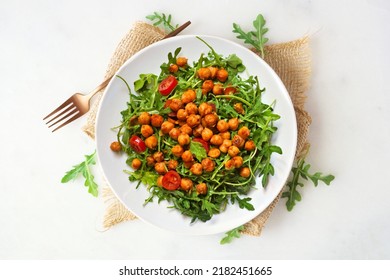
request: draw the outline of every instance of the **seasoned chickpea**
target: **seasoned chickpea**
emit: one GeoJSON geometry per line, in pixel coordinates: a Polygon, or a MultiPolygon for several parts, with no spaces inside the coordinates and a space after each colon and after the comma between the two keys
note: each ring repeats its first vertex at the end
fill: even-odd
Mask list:
{"type": "Polygon", "coordinates": [[[179,145],[184,146],[189,144],[191,140],[190,139],[189,135],[184,133],[183,133],[179,135],[178,140],[179,145]]]}
{"type": "Polygon", "coordinates": [[[256,146],[255,142],[253,140],[249,140],[245,142],[244,149],[248,151],[250,151],[255,150],[256,146]]]}
{"type": "Polygon", "coordinates": [[[219,118],[215,113],[211,113],[206,115],[205,114],[204,119],[206,126],[210,128],[215,127],[219,119],[219,118]]]}
{"type": "Polygon", "coordinates": [[[199,125],[194,128],[193,131],[193,135],[196,137],[201,137],[201,134],[204,128],[203,127],[200,123],[199,125]]]}
{"type": "Polygon", "coordinates": [[[242,103],[237,103],[235,104],[234,104],[233,108],[234,108],[236,112],[240,114],[244,114],[245,112],[244,108],[243,107],[242,103]]]}
{"type": "Polygon", "coordinates": [[[171,151],[173,155],[177,157],[181,157],[184,151],[183,147],[179,145],[174,145],[176,146],[172,147],[171,151]]]}
{"type": "Polygon", "coordinates": [[[139,116],[138,119],[138,123],[142,125],[145,125],[150,123],[151,119],[151,118],[150,114],[146,112],[142,112],[139,116]]]}
{"type": "Polygon", "coordinates": [[[230,135],[231,136],[229,131],[225,131],[227,132],[223,132],[219,133],[220,136],[224,139],[225,139],[229,140],[230,139],[230,135]]]}
{"type": "Polygon", "coordinates": [[[229,147],[228,150],[228,154],[232,157],[237,156],[240,152],[239,148],[235,146],[234,147],[233,145],[229,147]]]}
{"type": "Polygon", "coordinates": [[[203,169],[202,164],[198,163],[194,163],[191,167],[190,169],[191,173],[193,173],[195,175],[201,175],[203,173],[203,169]]]}
{"type": "Polygon", "coordinates": [[[174,128],[174,124],[173,123],[168,121],[164,121],[161,126],[161,132],[164,134],[169,134],[172,129],[174,128]]]}
{"type": "Polygon", "coordinates": [[[238,147],[239,148],[243,148],[245,143],[245,141],[242,137],[237,134],[237,135],[234,136],[232,140],[232,144],[238,147]]]}
{"type": "Polygon", "coordinates": [[[185,162],[193,162],[194,158],[193,160],[193,156],[192,153],[188,150],[187,150],[183,152],[181,156],[182,160],[185,162]]]}
{"type": "Polygon", "coordinates": [[[228,139],[224,139],[222,145],[220,145],[219,150],[223,153],[227,153],[230,146],[232,145],[232,141],[228,139]]]}
{"type": "Polygon", "coordinates": [[[215,162],[209,158],[204,158],[201,162],[202,167],[204,171],[209,172],[213,171],[215,167],[215,162]]]}
{"type": "Polygon", "coordinates": [[[156,181],[157,186],[158,186],[162,187],[162,183],[163,177],[161,174],[157,179],[157,183],[156,181]]]}
{"type": "Polygon", "coordinates": [[[197,73],[199,78],[202,80],[205,80],[210,79],[211,75],[211,73],[210,69],[206,68],[200,68],[197,73]]]}
{"type": "Polygon", "coordinates": [[[134,126],[141,123],[138,122],[138,117],[136,116],[132,116],[130,120],[129,121],[129,126],[134,126]]]}
{"type": "Polygon", "coordinates": [[[186,110],[184,109],[179,109],[177,112],[177,118],[180,120],[186,121],[186,120],[188,116],[188,114],[186,110]]]}
{"type": "Polygon", "coordinates": [[[233,131],[234,131],[238,128],[239,124],[239,122],[238,118],[233,118],[228,120],[229,129],[233,131]]]}
{"type": "Polygon", "coordinates": [[[238,135],[242,137],[245,141],[249,136],[250,134],[250,129],[249,131],[248,127],[245,126],[241,127],[238,131],[238,135]]]}
{"type": "Polygon", "coordinates": [[[155,165],[155,161],[153,157],[151,156],[147,156],[146,158],[146,162],[148,166],[154,166],[155,165]]]}
{"type": "Polygon", "coordinates": [[[141,134],[146,138],[150,136],[154,133],[153,128],[149,125],[142,125],[141,128],[141,134]]]}
{"type": "Polygon", "coordinates": [[[211,105],[205,102],[199,105],[198,110],[199,113],[202,117],[208,114],[212,113],[213,109],[211,105]]]}
{"type": "Polygon", "coordinates": [[[165,174],[167,172],[167,168],[165,162],[159,162],[155,164],[154,168],[157,173],[161,174],[165,174]]]}
{"type": "Polygon", "coordinates": [[[122,146],[121,145],[118,141],[115,141],[110,144],[110,149],[115,152],[117,152],[121,151],[122,146]]]}
{"type": "Polygon", "coordinates": [[[178,65],[176,64],[171,64],[169,67],[169,72],[174,73],[176,73],[178,70],[178,65]]]}
{"type": "Polygon", "coordinates": [[[226,95],[233,94],[237,92],[237,89],[236,88],[232,86],[229,86],[224,89],[224,94],[226,95]]]}
{"type": "Polygon", "coordinates": [[[188,115],[195,114],[199,113],[198,112],[198,109],[196,104],[192,102],[188,103],[187,103],[185,107],[185,109],[188,115]]]}
{"type": "Polygon", "coordinates": [[[207,194],[207,189],[208,189],[206,184],[205,183],[201,183],[196,186],[196,190],[199,195],[202,195],[207,194]]]}
{"type": "Polygon", "coordinates": [[[176,160],[171,159],[171,160],[168,161],[167,166],[169,170],[176,170],[176,169],[178,165],[178,161],[176,160]]]}
{"type": "Polygon", "coordinates": [[[169,107],[172,111],[176,112],[180,109],[183,108],[183,104],[181,100],[174,98],[176,99],[171,99],[170,104],[169,102],[169,107]]]}
{"type": "Polygon", "coordinates": [[[133,159],[131,164],[132,168],[136,170],[140,168],[142,164],[141,160],[137,158],[135,158],[133,159]]]}
{"type": "Polygon", "coordinates": [[[145,145],[150,149],[155,149],[157,147],[158,141],[157,137],[154,135],[153,135],[149,136],[149,137],[145,139],[145,145]]]}
{"type": "Polygon", "coordinates": [[[187,65],[187,62],[189,60],[185,57],[179,57],[176,59],[176,63],[179,67],[183,67],[187,65]]]}
{"type": "Polygon", "coordinates": [[[218,70],[216,74],[216,78],[221,82],[225,82],[226,81],[228,77],[228,73],[227,70],[226,70],[222,68],[218,70]]]}
{"type": "Polygon", "coordinates": [[[208,70],[209,68],[211,74],[210,78],[213,79],[215,79],[217,74],[218,68],[216,67],[210,67],[212,66],[208,67],[208,70]]]}
{"type": "Polygon", "coordinates": [[[192,115],[189,115],[186,122],[187,122],[187,123],[190,127],[194,127],[200,124],[201,119],[200,115],[190,114],[192,115]]]}
{"type": "Polygon", "coordinates": [[[210,140],[213,135],[213,134],[212,130],[208,128],[204,128],[202,131],[201,135],[203,140],[208,141],[210,140]]]}
{"type": "Polygon", "coordinates": [[[192,128],[186,123],[184,124],[180,127],[181,134],[182,133],[186,133],[184,134],[192,135],[192,128]]]}
{"type": "Polygon", "coordinates": [[[193,183],[191,179],[187,178],[183,178],[181,179],[180,188],[183,190],[188,192],[189,191],[193,188],[193,183]]]}
{"type": "Polygon", "coordinates": [[[217,148],[211,148],[208,153],[208,156],[212,158],[218,158],[220,155],[221,151],[217,148]]]}
{"type": "Polygon", "coordinates": [[[223,88],[222,84],[217,83],[217,84],[214,85],[212,90],[213,92],[213,94],[218,95],[224,94],[223,93],[223,88]]]}
{"type": "Polygon", "coordinates": [[[223,132],[225,132],[229,130],[229,126],[228,122],[227,122],[224,120],[219,120],[217,124],[217,127],[218,131],[222,133],[223,132]]]}
{"type": "Polygon", "coordinates": [[[232,158],[232,159],[234,163],[234,167],[236,168],[240,168],[243,164],[243,158],[240,156],[236,156],[232,158]]]}
{"type": "Polygon", "coordinates": [[[177,140],[179,135],[181,134],[181,132],[179,128],[174,128],[170,130],[169,135],[172,139],[177,140]]]}
{"type": "Polygon", "coordinates": [[[241,168],[239,173],[241,177],[243,177],[248,178],[251,174],[250,169],[248,167],[244,167],[242,168],[241,168]]]}
{"type": "Polygon", "coordinates": [[[207,93],[213,90],[214,84],[212,80],[205,80],[203,83],[201,89],[202,87],[202,92],[205,93],[207,93]]]}
{"type": "Polygon", "coordinates": [[[153,114],[151,117],[151,122],[152,126],[156,127],[160,127],[162,124],[164,120],[162,116],[157,114],[153,114]]]}
{"type": "Polygon", "coordinates": [[[213,145],[218,146],[222,145],[223,141],[223,139],[220,135],[216,134],[218,135],[213,135],[210,140],[210,143],[213,145]]]}
{"type": "Polygon", "coordinates": [[[190,169],[195,162],[194,161],[193,159],[192,161],[184,162],[183,163],[184,167],[188,169],[190,169]]]}
{"type": "Polygon", "coordinates": [[[158,151],[153,154],[153,158],[156,162],[160,162],[164,161],[164,156],[163,152],[159,151],[158,151]]]}
{"type": "Polygon", "coordinates": [[[229,159],[229,160],[225,162],[225,169],[229,170],[234,169],[235,166],[234,163],[233,159],[229,159]]]}
{"type": "Polygon", "coordinates": [[[183,93],[183,94],[181,98],[182,102],[185,104],[192,102],[196,99],[196,94],[194,90],[190,89],[189,89],[187,90],[183,93]]]}

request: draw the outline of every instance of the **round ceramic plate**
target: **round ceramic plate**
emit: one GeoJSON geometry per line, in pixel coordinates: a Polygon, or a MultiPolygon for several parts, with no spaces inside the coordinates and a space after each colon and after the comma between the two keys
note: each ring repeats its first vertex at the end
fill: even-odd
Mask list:
{"type": "MultiPolygon", "coordinates": [[[[144,200],[150,196],[144,185],[136,189],[136,182],[129,182],[128,175],[123,170],[131,169],[126,164],[126,155],[112,152],[109,147],[111,142],[115,141],[118,133],[112,129],[120,124],[121,120],[120,111],[124,110],[129,99],[128,90],[123,82],[118,78],[113,78],[107,88],[101,101],[97,116],[96,127],[96,139],[98,159],[105,177],[116,196],[129,210],[142,220],[163,229],[183,234],[204,235],[225,232],[241,225],[256,217],[274,200],[285,184],[292,166],[296,148],[297,134],[297,127],[295,114],[291,100],[287,91],[277,74],[258,56],[243,46],[221,38],[209,36],[199,36],[214,48],[216,52],[226,57],[231,54],[235,54],[241,58],[247,69],[241,76],[251,75],[258,76],[262,88],[267,88],[262,98],[264,103],[270,104],[276,100],[275,113],[282,117],[273,124],[279,128],[272,138],[273,144],[282,147],[283,154],[272,153],[272,161],[275,171],[275,175],[270,177],[267,187],[263,189],[259,177],[255,188],[247,195],[252,198],[251,202],[255,208],[254,212],[239,208],[237,204],[229,205],[224,212],[213,216],[211,220],[204,222],[198,221],[190,224],[191,219],[184,216],[176,209],[168,208],[169,204],[164,201],[159,203],[155,202],[144,205],[144,200]]],[[[162,40],[142,50],[132,57],[118,70],[117,74],[125,79],[131,87],[141,73],[153,73],[157,75],[160,73],[160,65],[167,60],[167,54],[175,51],[178,47],[182,48],[180,55],[188,58],[189,63],[196,62],[202,53],[207,54],[210,49],[194,35],[188,35],[162,40]]]]}

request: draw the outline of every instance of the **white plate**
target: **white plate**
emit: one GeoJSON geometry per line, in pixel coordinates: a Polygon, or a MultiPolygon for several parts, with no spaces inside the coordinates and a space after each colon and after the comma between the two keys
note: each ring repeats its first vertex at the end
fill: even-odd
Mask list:
{"type": "MultiPolygon", "coordinates": [[[[258,76],[261,86],[266,88],[263,98],[264,102],[269,104],[276,100],[275,112],[282,118],[274,123],[278,128],[273,138],[273,144],[282,147],[283,155],[272,154],[272,163],[275,169],[275,175],[270,178],[268,186],[264,189],[258,179],[257,189],[248,193],[256,210],[250,211],[239,208],[237,204],[228,206],[226,210],[204,223],[199,221],[190,225],[190,218],[184,216],[177,210],[167,208],[168,202],[152,202],[144,206],[144,200],[150,195],[145,187],[135,188],[136,183],[128,181],[128,175],[122,171],[129,168],[125,163],[126,155],[113,153],[109,147],[111,142],[116,140],[116,132],[111,129],[121,123],[120,111],[126,108],[126,103],[129,99],[128,91],[123,81],[114,77],[107,88],[101,101],[97,116],[96,129],[96,139],[98,159],[105,177],[117,197],[131,212],[144,221],[156,226],[176,233],[198,235],[214,234],[228,231],[249,221],[261,213],[276,197],[286,182],[292,166],[296,148],[297,134],[296,118],[291,100],[285,87],[274,71],[263,60],[243,46],[221,38],[209,36],[199,36],[207,42],[220,54],[224,56],[235,54],[242,59],[243,63],[247,68],[247,73],[258,76]]],[[[193,35],[187,35],[163,40],[147,47],[128,60],[119,70],[117,74],[125,78],[132,88],[140,73],[149,73],[160,74],[160,64],[167,61],[167,53],[174,52],[177,47],[182,47],[181,56],[186,56],[189,62],[197,61],[202,52],[207,54],[209,50],[207,46],[193,35]]]]}

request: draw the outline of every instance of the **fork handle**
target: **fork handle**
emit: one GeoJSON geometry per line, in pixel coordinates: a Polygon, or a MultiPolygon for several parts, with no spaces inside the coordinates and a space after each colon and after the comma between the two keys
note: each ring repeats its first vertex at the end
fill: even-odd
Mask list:
{"type": "Polygon", "coordinates": [[[106,87],[113,77],[113,75],[109,77],[104,81],[97,87],[91,92],[87,95],[85,95],[89,98],[92,98],[96,93],[100,91],[106,87]]]}

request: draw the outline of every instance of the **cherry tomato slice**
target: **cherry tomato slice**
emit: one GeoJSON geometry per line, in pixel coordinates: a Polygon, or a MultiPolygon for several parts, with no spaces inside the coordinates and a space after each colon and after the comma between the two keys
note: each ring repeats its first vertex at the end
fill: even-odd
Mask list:
{"type": "Polygon", "coordinates": [[[209,147],[209,143],[204,140],[201,138],[194,138],[191,140],[199,143],[202,144],[202,145],[205,149],[207,153],[208,153],[210,149],[209,147]]]}
{"type": "Polygon", "coordinates": [[[163,188],[164,188],[171,191],[175,190],[179,188],[181,183],[181,178],[179,174],[175,171],[174,170],[170,170],[163,176],[162,180],[162,184],[163,188]]]}
{"type": "Polygon", "coordinates": [[[176,86],[178,83],[177,79],[174,76],[170,75],[162,81],[159,85],[158,90],[161,94],[165,96],[170,94],[176,86]]]}
{"type": "Polygon", "coordinates": [[[129,140],[129,143],[131,147],[135,152],[140,153],[144,152],[146,150],[146,146],[144,141],[138,136],[137,135],[133,135],[129,140]]]}

